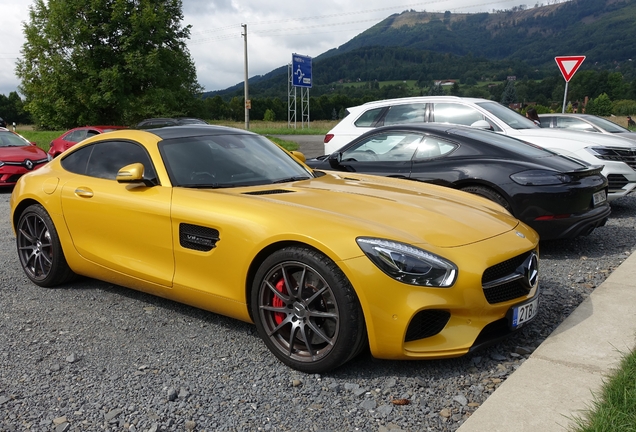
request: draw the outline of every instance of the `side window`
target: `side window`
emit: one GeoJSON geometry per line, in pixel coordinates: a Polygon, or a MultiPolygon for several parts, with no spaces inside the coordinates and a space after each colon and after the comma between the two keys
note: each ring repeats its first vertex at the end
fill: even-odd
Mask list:
{"type": "Polygon", "coordinates": [[[378,119],[382,112],[384,108],[375,108],[377,109],[372,109],[365,112],[354,122],[355,126],[360,127],[372,127],[378,119]]]}
{"type": "Polygon", "coordinates": [[[87,175],[93,177],[115,180],[118,171],[125,166],[134,163],[142,163],[144,166],[144,178],[151,180],[156,178],[156,173],[149,157],[145,149],[138,144],[132,142],[120,141],[109,141],[107,142],[102,142],[87,146],[71,153],[62,160],[62,166],[69,171],[79,174],[87,175]]]}
{"type": "Polygon", "coordinates": [[[414,158],[417,160],[434,158],[446,155],[450,153],[458,147],[456,144],[452,143],[432,137],[426,136],[419,144],[414,158]]]}
{"type": "Polygon", "coordinates": [[[391,132],[374,135],[360,142],[351,148],[342,153],[342,161],[386,161],[388,162],[407,161],[411,160],[422,138],[421,134],[406,132],[391,132]]]}
{"type": "Polygon", "coordinates": [[[401,124],[408,123],[423,122],[425,121],[426,107],[426,103],[414,103],[412,104],[397,105],[391,106],[385,117],[384,125],[401,124]]]}
{"type": "Polygon", "coordinates": [[[86,130],[76,130],[70,134],[65,137],[66,142],[67,141],[76,143],[82,140],[86,137],[86,130]]]}
{"type": "Polygon", "coordinates": [[[447,123],[464,125],[469,126],[479,120],[484,120],[484,116],[478,111],[473,108],[459,104],[453,103],[434,103],[434,116],[432,121],[442,123],[447,123]]]}
{"type": "Polygon", "coordinates": [[[598,131],[591,125],[578,119],[569,117],[557,117],[557,128],[568,128],[577,130],[581,131],[596,132],[598,131]]]}
{"type": "Polygon", "coordinates": [[[540,116],[540,127],[543,128],[551,128],[552,126],[553,117],[540,116]]]}
{"type": "Polygon", "coordinates": [[[87,138],[94,136],[99,134],[100,132],[96,130],[87,130],[86,137],[87,135],[87,138]]]}

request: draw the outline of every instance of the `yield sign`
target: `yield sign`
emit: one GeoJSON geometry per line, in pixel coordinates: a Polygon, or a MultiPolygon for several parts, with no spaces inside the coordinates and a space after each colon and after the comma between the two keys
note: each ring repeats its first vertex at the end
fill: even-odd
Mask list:
{"type": "Polygon", "coordinates": [[[570,80],[583,62],[587,56],[562,56],[560,57],[555,57],[555,60],[566,82],[569,82],[570,80]]]}

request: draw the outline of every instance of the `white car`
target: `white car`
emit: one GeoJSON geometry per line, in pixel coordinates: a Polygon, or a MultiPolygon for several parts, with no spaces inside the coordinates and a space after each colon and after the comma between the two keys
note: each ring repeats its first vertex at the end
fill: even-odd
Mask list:
{"type": "Polygon", "coordinates": [[[563,128],[580,131],[607,134],[613,134],[619,137],[636,141],[636,132],[633,132],[613,122],[604,118],[589,114],[561,113],[551,113],[549,114],[539,114],[541,124],[539,125],[543,128],[563,128]]]}
{"type": "Polygon", "coordinates": [[[636,143],[611,135],[589,133],[564,129],[542,129],[530,120],[510,109],[496,102],[484,99],[455,97],[451,96],[425,96],[377,101],[346,109],[349,114],[324,137],[324,154],[331,154],[355,138],[376,127],[393,124],[432,122],[458,124],[489,129],[586,162],[592,165],[604,164],[603,174],[609,179],[608,201],[615,200],[632,192],[636,187],[636,143]]]}

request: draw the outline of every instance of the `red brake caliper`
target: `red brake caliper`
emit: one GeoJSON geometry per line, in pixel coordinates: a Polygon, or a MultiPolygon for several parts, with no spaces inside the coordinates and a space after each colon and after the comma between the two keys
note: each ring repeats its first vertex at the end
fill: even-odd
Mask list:
{"type": "MultiPolygon", "coordinates": [[[[287,296],[287,291],[285,287],[285,283],[283,277],[276,283],[275,287],[277,291],[287,296]]],[[[284,301],[275,295],[272,301],[272,306],[276,308],[280,308],[284,307],[284,301]]],[[[285,314],[280,312],[274,312],[274,319],[277,325],[280,325],[285,318],[285,314]]]]}

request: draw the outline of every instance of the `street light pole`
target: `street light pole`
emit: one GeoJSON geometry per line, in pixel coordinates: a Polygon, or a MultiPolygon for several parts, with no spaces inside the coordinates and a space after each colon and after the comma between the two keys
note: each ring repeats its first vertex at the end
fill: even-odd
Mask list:
{"type": "Polygon", "coordinates": [[[244,91],[245,115],[245,129],[249,131],[249,112],[250,106],[248,86],[248,65],[247,42],[247,24],[242,24],[243,29],[244,45],[244,60],[245,68],[244,91]]]}

